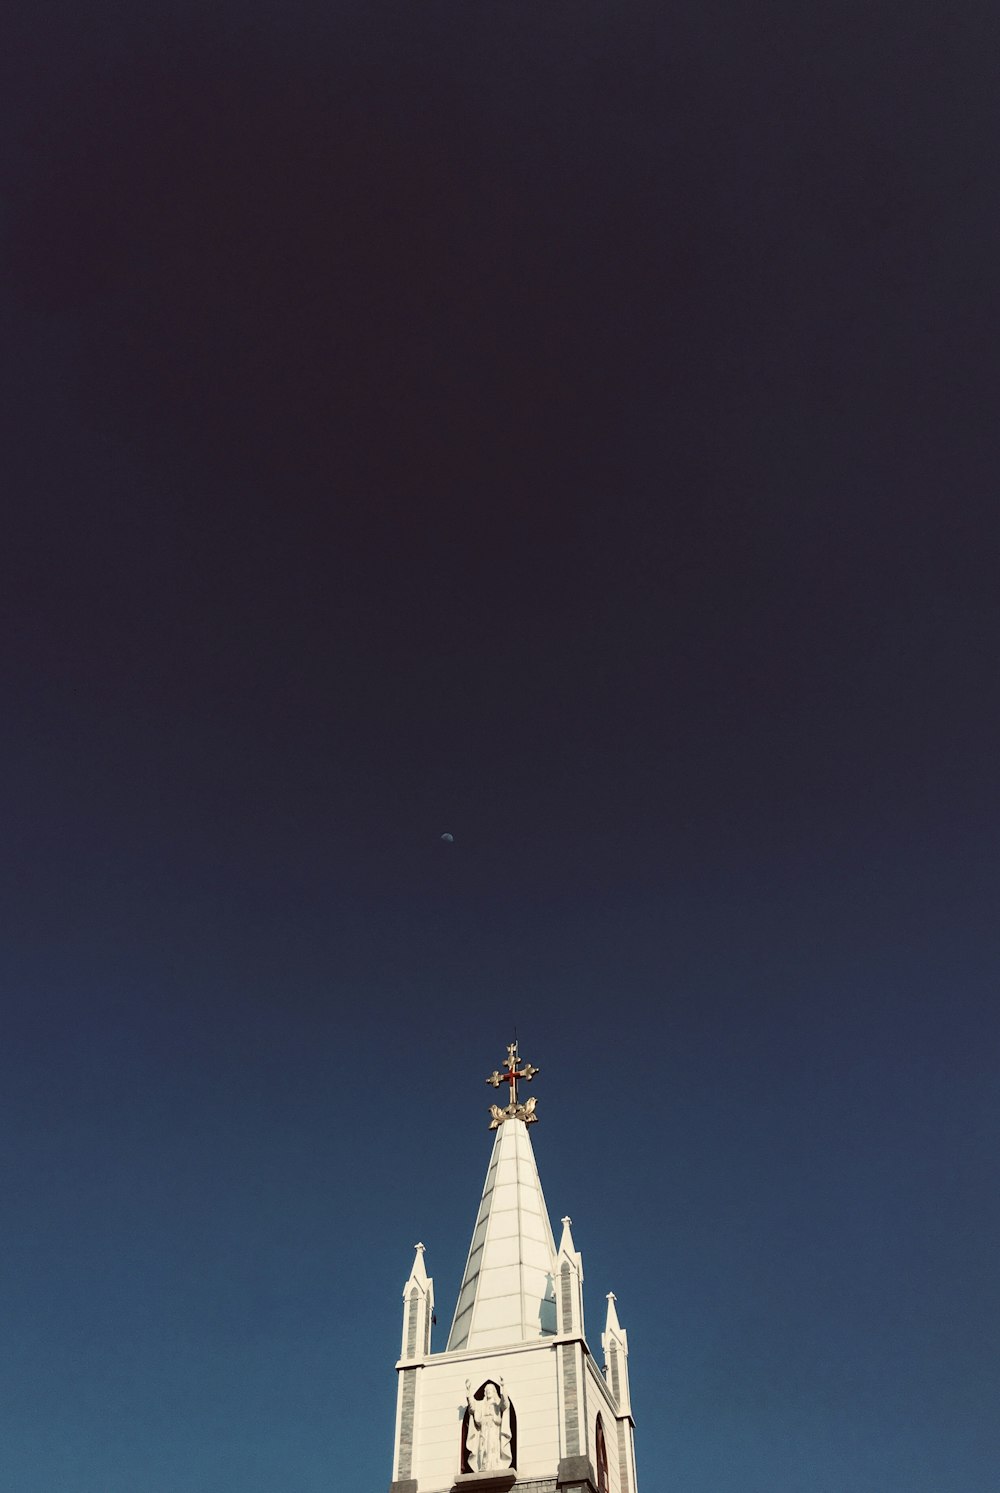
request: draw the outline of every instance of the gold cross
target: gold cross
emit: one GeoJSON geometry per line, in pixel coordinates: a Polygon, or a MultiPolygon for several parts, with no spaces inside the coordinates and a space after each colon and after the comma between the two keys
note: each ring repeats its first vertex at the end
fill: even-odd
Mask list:
{"type": "Polygon", "coordinates": [[[534,1113],[535,1101],[531,1099],[526,1106],[518,1103],[517,1088],[518,1079],[529,1083],[540,1069],[527,1062],[519,1068],[518,1044],[516,1040],[508,1045],[506,1070],[496,1069],[485,1081],[496,1089],[505,1081],[509,1086],[509,1104],[505,1111],[494,1105],[489,1108],[493,1117],[490,1128],[495,1130],[506,1118],[517,1117],[530,1124],[537,1118],[534,1113]]]}

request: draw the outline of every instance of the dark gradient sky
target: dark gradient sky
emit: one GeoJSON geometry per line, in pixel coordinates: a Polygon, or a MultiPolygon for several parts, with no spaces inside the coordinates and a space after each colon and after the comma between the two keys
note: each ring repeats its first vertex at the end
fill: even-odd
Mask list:
{"type": "Polygon", "coordinates": [[[442,1347],[488,1156],[484,1082],[517,1023],[524,1054],[541,1067],[536,1153],[553,1216],[571,1212],[586,1266],[591,1344],[611,1287],[629,1336],[644,1493],[995,1493],[998,1440],[998,661],[998,147],[993,4],[537,3],[67,5],[19,8],[4,66],[2,757],[0,1491],[11,1493],[375,1493],[389,1482],[401,1287],[419,1237],[438,1285],[442,1347]]]}

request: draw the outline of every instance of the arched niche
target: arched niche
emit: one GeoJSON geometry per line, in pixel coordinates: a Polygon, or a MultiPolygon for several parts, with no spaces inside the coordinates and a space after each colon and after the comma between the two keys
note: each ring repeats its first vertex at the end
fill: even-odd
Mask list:
{"type": "Polygon", "coordinates": [[[487,1379],[474,1391],[469,1391],[461,1428],[460,1471],[464,1473],[492,1470],[515,1470],[517,1465],[517,1419],[513,1402],[506,1390],[497,1380],[487,1379]]]}

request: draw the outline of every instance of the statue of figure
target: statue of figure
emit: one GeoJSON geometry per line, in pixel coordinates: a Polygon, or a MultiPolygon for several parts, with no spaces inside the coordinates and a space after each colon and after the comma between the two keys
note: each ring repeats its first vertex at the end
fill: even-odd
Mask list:
{"type": "Polygon", "coordinates": [[[504,1380],[500,1378],[499,1387],[490,1380],[483,1387],[481,1400],[474,1398],[471,1391],[471,1381],[466,1381],[468,1415],[466,1444],[469,1466],[472,1471],[498,1470],[510,1466],[510,1431],[507,1422],[508,1400],[504,1391],[504,1380]]]}

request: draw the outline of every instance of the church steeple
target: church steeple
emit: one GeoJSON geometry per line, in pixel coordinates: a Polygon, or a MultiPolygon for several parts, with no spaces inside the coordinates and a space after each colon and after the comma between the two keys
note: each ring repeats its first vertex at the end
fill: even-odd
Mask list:
{"type": "Polygon", "coordinates": [[[487,1173],[446,1351],[531,1341],[555,1334],[556,1316],[552,1271],[555,1246],[527,1127],[518,1117],[508,1117],[499,1127],[487,1173]]]}
{"type": "Polygon", "coordinates": [[[534,1099],[521,1103],[517,1084],[530,1081],[540,1070],[519,1060],[516,1041],[508,1047],[507,1066],[486,1080],[492,1087],[509,1084],[508,1106],[491,1105],[492,1127],[497,1131],[447,1345],[443,1352],[430,1352],[433,1289],[419,1244],[404,1292],[404,1317],[391,1493],[458,1493],[466,1484],[499,1493],[523,1482],[541,1493],[636,1493],[632,1426],[627,1375],[627,1341],[610,1298],[604,1337],[605,1370],[599,1370],[585,1340],[582,1264],[567,1216],[556,1248],[527,1126],[536,1120],[534,1099]]]}

